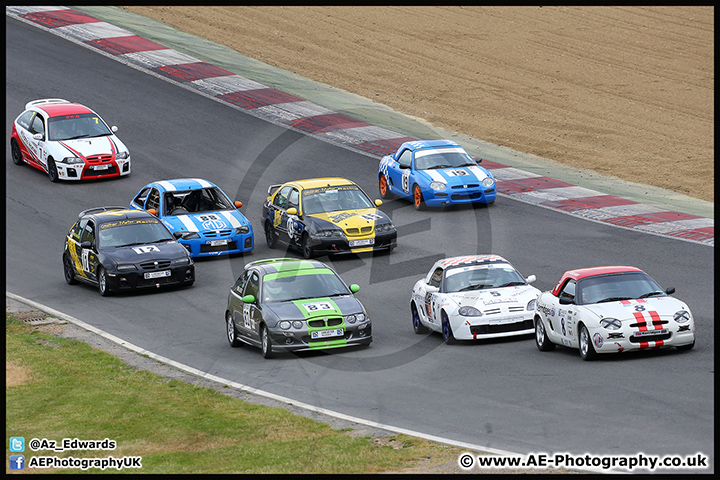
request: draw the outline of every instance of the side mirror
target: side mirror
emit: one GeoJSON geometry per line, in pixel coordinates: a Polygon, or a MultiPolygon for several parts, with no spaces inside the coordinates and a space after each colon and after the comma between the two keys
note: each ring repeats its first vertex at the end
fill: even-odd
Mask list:
{"type": "Polygon", "coordinates": [[[118,127],[113,125],[112,127],[111,125],[111,131],[114,133],[118,131],[118,127]]]}
{"type": "Polygon", "coordinates": [[[89,241],[83,241],[80,246],[82,247],[80,248],[86,248],[88,249],[92,247],[92,243],[89,241]]]}
{"type": "Polygon", "coordinates": [[[536,276],[534,275],[529,275],[525,280],[528,284],[536,281],[536,276]]]}
{"type": "Polygon", "coordinates": [[[41,133],[37,133],[33,135],[33,139],[38,141],[42,141],[43,139],[43,134],[41,133]]]}
{"type": "Polygon", "coordinates": [[[476,163],[480,164],[482,161],[482,159],[480,158],[475,158],[473,159],[477,162],[476,163]]]}
{"type": "Polygon", "coordinates": [[[375,198],[374,203],[377,207],[379,207],[383,204],[382,200],[378,199],[376,199],[375,198]]]}
{"type": "Polygon", "coordinates": [[[243,206],[242,202],[238,201],[235,201],[234,203],[235,207],[239,209],[240,208],[243,206]]]}
{"type": "Polygon", "coordinates": [[[151,208],[147,210],[147,212],[155,216],[157,216],[157,212],[158,213],[156,209],[152,208],[151,208]]]}
{"type": "Polygon", "coordinates": [[[298,212],[297,208],[293,207],[290,208],[285,212],[289,215],[297,215],[298,213],[298,212]]]}
{"type": "Polygon", "coordinates": [[[666,294],[670,295],[674,293],[675,293],[676,290],[675,287],[668,287],[665,291],[666,294]]]}
{"type": "Polygon", "coordinates": [[[255,296],[250,294],[251,295],[247,295],[242,298],[243,303],[255,303],[255,296]]]}
{"type": "Polygon", "coordinates": [[[351,284],[350,287],[349,287],[352,293],[356,293],[358,292],[360,288],[359,285],[355,284],[351,284]]]}
{"type": "Polygon", "coordinates": [[[180,239],[182,238],[183,234],[183,232],[179,231],[174,231],[173,234],[174,237],[179,240],[180,239]]]}
{"type": "Polygon", "coordinates": [[[566,297],[560,297],[559,300],[559,304],[564,305],[570,305],[575,304],[574,298],[566,297]]]}
{"type": "Polygon", "coordinates": [[[435,293],[439,292],[439,288],[435,286],[427,285],[426,288],[426,292],[429,293],[435,293]]]}

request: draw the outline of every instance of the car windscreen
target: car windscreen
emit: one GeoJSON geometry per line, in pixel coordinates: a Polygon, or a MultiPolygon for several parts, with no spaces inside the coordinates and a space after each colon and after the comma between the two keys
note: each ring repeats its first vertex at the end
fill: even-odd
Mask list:
{"type": "Polygon", "coordinates": [[[580,279],[577,284],[576,303],[580,305],[647,298],[657,296],[667,296],[663,290],[653,279],[643,272],[633,272],[620,274],[602,275],[580,279]]]}
{"type": "Polygon", "coordinates": [[[67,115],[52,117],[48,120],[48,140],[55,141],[69,140],[83,138],[89,138],[106,135],[111,135],[112,133],[105,123],[96,115],[91,113],[67,115]]]}
{"type": "Polygon", "coordinates": [[[469,166],[473,166],[477,165],[473,158],[462,149],[433,149],[431,150],[423,150],[416,152],[415,159],[415,169],[420,170],[469,166]]]}
{"type": "Polygon", "coordinates": [[[329,269],[317,269],[311,273],[289,272],[268,273],[264,275],[261,291],[262,302],[276,302],[323,297],[330,297],[340,295],[349,295],[350,292],[343,282],[329,269]]]}
{"type": "Polygon", "coordinates": [[[512,286],[526,285],[524,278],[509,264],[491,264],[489,265],[481,265],[465,266],[449,268],[445,273],[444,286],[444,292],[448,293],[497,288],[512,286]]]}
{"type": "Polygon", "coordinates": [[[326,212],[371,208],[376,207],[363,191],[359,187],[352,185],[344,185],[342,186],[337,186],[317,188],[303,190],[302,195],[302,213],[311,215],[326,212]]]}
{"type": "Polygon", "coordinates": [[[100,230],[98,248],[107,248],[158,243],[174,240],[174,238],[167,229],[158,221],[154,219],[132,219],[128,220],[121,220],[104,223],[100,225],[100,230]]]}
{"type": "Polygon", "coordinates": [[[169,191],[164,193],[163,198],[163,215],[182,215],[190,213],[194,213],[209,212],[234,209],[234,205],[220,189],[216,187],[210,187],[197,189],[178,191],[169,191]]]}

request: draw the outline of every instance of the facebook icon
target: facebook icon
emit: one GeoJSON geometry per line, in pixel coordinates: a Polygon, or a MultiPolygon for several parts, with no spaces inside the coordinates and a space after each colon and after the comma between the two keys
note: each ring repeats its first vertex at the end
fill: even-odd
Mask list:
{"type": "Polygon", "coordinates": [[[24,466],[25,460],[24,455],[11,455],[10,458],[10,469],[13,470],[24,470],[24,466]]]}

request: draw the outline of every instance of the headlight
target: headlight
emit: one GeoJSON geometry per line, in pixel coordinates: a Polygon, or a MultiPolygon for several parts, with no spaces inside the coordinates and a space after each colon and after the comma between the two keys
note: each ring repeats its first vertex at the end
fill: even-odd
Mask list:
{"type": "Polygon", "coordinates": [[[62,161],[62,163],[69,164],[80,164],[85,162],[81,159],[82,158],[77,157],[65,157],[62,161]]]}
{"type": "Polygon", "coordinates": [[[356,322],[356,316],[354,315],[349,315],[345,317],[345,321],[348,323],[353,324],[356,322]]]}
{"type": "Polygon", "coordinates": [[[375,228],[376,232],[384,232],[391,231],[395,229],[394,225],[391,223],[387,223],[385,224],[376,224],[375,228]]]}
{"type": "Polygon", "coordinates": [[[180,237],[184,240],[188,240],[191,239],[200,238],[199,234],[196,232],[182,232],[182,237],[180,237]]]}
{"type": "Polygon", "coordinates": [[[130,152],[125,151],[124,152],[120,152],[117,154],[116,155],[116,159],[122,160],[126,159],[130,156],[129,153],[130,152]]]}
{"type": "Polygon", "coordinates": [[[345,316],[345,320],[347,323],[354,324],[355,322],[362,323],[368,318],[363,313],[359,313],[357,314],[356,314],[345,316]]]}
{"type": "Polygon", "coordinates": [[[600,320],[600,325],[606,329],[611,330],[619,330],[621,327],[621,323],[618,319],[612,318],[604,318],[600,320]]]}
{"type": "Polygon", "coordinates": [[[192,262],[191,261],[189,257],[182,257],[184,258],[180,258],[173,260],[173,265],[177,266],[188,265],[192,262]]]}
{"type": "Polygon", "coordinates": [[[674,314],[674,320],[678,323],[684,323],[689,321],[691,317],[691,316],[689,312],[684,310],[680,310],[674,314]]]}
{"type": "Polygon", "coordinates": [[[335,229],[329,229],[327,230],[318,230],[316,234],[316,236],[321,237],[338,237],[342,235],[342,231],[335,229]]]}
{"type": "Polygon", "coordinates": [[[236,228],[235,233],[238,234],[245,234],[249,233],[249,227],[247,226],[243,226],[236,228]]]}
{"type": "Polygon", "coordinates": [[[137,270],[136,266],[133,264],[118,264],[116,269],[120,272],[124,272],[128,271],[137,270]]]}
{"type": "Polygon", "coordinates": [[[295,329],[299,329],[303,327],[303,322],[297,320],[293,321],[289,321],[285,320],[286,321],[281,321],[279,324],[280,328],[284,330],[288,330],[292,327],[295,329]]]}
{"type": "Polygon", "coordinates": [[[535,307],[536,301],[536,299],[534,299],[527,303],[526,310],[529,311],[533,311],[535,307]]]}
{"type": "Polygon", "coordinates": [[[430,188],[436,191],[444,190],[446,188],[446,184],[441,182],[431,182],[430,184],[430,188]]]}
{"type": "Polygon", "coordinates": [[[464,316],[482,316],[482,314],[477,308],[469,306],[462,306],[464,307],[460,307],[458,311],[459,315],[464,316]]]}
{"type": "Polygon", "coordinates": [[[483,179],[482,183],[484,187],[490,187],[494,185],[495,183],[494,179],[490,177],[487,177],[483,179]]]}

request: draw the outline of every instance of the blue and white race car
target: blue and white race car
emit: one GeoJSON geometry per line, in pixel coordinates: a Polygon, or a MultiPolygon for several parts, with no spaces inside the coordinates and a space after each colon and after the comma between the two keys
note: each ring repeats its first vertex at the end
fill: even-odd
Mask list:
{"type": "Polygon", "coordinates": [[[146,210],[160,218],[181,244],[185,246],[193,257],[202,257],[249,252],[254,249],[254,237],[250,221],[238,210],[243,204],[238,201],[232,202],[218,186],[206,180],[194,178],[157,181],[144,186],[135,196],[130,204],[130,208],[146,210]]]}
{"type": "Polygon", "coordinates": [[[458,143],[448,140],[420,140],[403,143],[394,154],[385,156],[380,161],[378,175],[380,196],[385,199],[393,195],[413,201],[415,208],[420,210],[426,206],[437,207],[458,204],[478,203],[491,204],[495,201],[497,191],[494,177],[488,170],[478,165],[480,160],[476,161],[458,143]]]}

